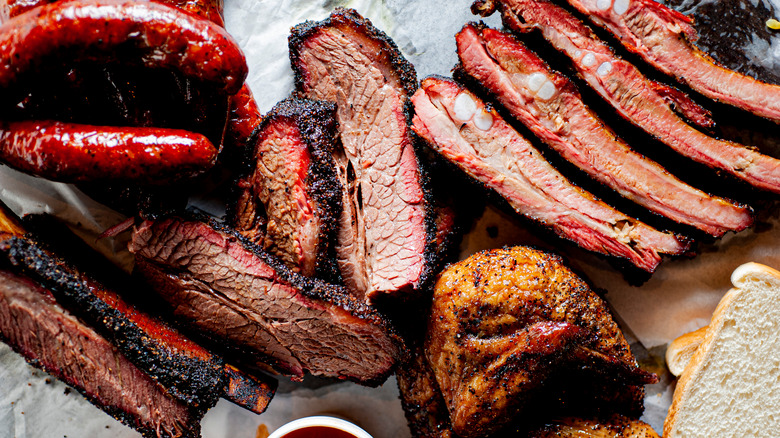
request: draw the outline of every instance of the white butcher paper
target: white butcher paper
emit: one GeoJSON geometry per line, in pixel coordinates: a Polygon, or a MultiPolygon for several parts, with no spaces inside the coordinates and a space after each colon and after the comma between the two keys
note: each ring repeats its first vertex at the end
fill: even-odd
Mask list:
{"type": "MultiPolygon", "coordinates": [[[[263,113],[292,92],[293,82],[286,45],[290,27],[303,21],[324,19],[335,6],[353,7],[391,37],[416,68],[420,79],[431,74],[449,75],[456,60],[454,34],[467,22],[479,19],[469,12],[470,0],[307,1],[303,0],[262,1],[252,0],[225,0],[225,25],[244,50],[250,67],[248,82],[263,113]]],[[[630,339],[635,339],[647,349],[662,346],[680,334],[705,325],[722,295],[729,289],[732,269],[751,260],[780,268],[780,223],[776,213],[761,216],[760,226],[737,234],[731,233],[713,245],[705,245],[694,259],[665,260],[650,280],[640,286],[632,286],[605,261],[568,246],[564,252],[571,265],[605,293],[630,339]]],[[[379,388],[366,388],[350,383],[307,382],[303,384],[283,381],[267,412],[259,416],[222,400],[206,415],[202,423],[204,438],[254,438],[259,426],[271,430],[301,416],[329,414],[351,419],[377,438],[410,438],[394,377],[379,388]]],[[[60,438],[64,437],[111,438],[137,437],[137,433],[107,416],[66,386],[29,365],[5,345],[0,344],[0,438],[60,438]]],[[[122,243],[104,239],[96,242],[94,236],[123,220],[121,215],[89,199],[73,187],[23,175],[0,165],[0,199],[19,214],[47,212],[67,220],[89,243],[97,243],[100,251],[126,268],[131,258],[122,243]]],[[[518,221],[490,206],[461,243],[461,259],[481,249],[520,244],[550,247],[521,228],[518,221]]],[[[648,392],[644,419],[660,431],[674,387],[666,382],[648,392]]],[[[501,26],[498,16],[484,20],[493,27],[501,26]]]]}

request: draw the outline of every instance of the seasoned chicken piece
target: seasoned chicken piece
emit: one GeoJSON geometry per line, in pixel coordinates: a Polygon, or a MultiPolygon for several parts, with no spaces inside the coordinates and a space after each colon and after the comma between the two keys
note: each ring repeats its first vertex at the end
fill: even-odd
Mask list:
{"type": "Polygon", "coordinates": [[[656,376],[639,368],[620,329],[611,316],[605,302],[582,280],[564,266],[560,257],[525,247],[516,247],[482,252],[444,270],[436,285],[426,340],[426,355],[447,405],[454,432],[465,438],[483,436],[497,430],[541,400],[568,404],[570,399],[587,400],[586,404],[609,406],[626,414],[638,416],[642,409],[643,385],[657,380],[656,376]]]}
{"type": "Polygon", "coordinates": [[[615,416],[604,421],[575,418],[566,418],[557,420],[530,433],[527,438],[552,438],[556,437],[581,438],[659,438],[658,434],[648,424],[638,420],[634,420],[621,416],[615,416]]]}

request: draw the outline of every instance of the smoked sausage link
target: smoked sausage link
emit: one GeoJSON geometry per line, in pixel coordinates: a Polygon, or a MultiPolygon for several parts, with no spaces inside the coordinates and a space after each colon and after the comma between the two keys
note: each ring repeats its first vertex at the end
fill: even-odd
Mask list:
{"type": "Polygon", "coordinates": [[[0,122],[0,161],[19,170],[62,182],[106,181],[131,180],[151,184],[165,182],[199,174],[213,166],[217,155],[217,150],[205,136],[184,130],[153,128],[94,126],[51,121],[23,121],[19,122],[0,122]]]}
{"type": "Polygon", "coordinates": [[[0,90],[10,91],[26,74],[50,63],[68,63],[85,61],[129,63],[178,71],[186,78],[212,85],[230,95],[239,91],[246,77],[248,70],[243,53],[233,38],[217,24],[173,7],[153,2],[120,0],[71,0],[41,6],[12,18],[0,26],[0,90]]]}

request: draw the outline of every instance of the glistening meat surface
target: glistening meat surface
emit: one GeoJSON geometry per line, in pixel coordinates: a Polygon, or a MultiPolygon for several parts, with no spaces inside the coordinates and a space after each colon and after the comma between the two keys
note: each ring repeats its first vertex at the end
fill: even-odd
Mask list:
{"type": "Polygon", "coordinates": [[[278,370],[294,376],[301,376],[304,370],[316,375],[353,380],[368,385],[380,384],[390,374],[402,351],[400,340],[376,311],[351,297],[345,289],[301,276],[286,269],[280,262],[234,232],[214,223],[176,218],[166,218],[153,221],[146,221],[135,229],[130,247],[139,261],[142,275],[146,275],[187,324],[198,327],[217,338],[254,350],[260,359],[270,358],[278,370]]]}
{"type": "Polygon", "coordinates": [[[570,240],[584,248],[602,254],[625,258],[635,265],[649,272],[653,271],[661,261],[659,253],[680,254],[687,250],[687,243],[671,234],[660,232],[635,219],[626,216],[573,185],[558,172],[523,138],[493,111],[453,81],[427,77],[413,99],[415,107],[414,130],[444,157],[458,166],[469,175],[500,195],[518,212],[550,228],[560,236],[570,240]]]}
{"type": "Polygon", "coordinates": [[[418,287],[426,271],[425,251],[428,240],[426,224],[426,203],[420,180],[419,164],[410,138],[406,108],[409,97],[416,88],[416,73],[388,37],[373,27],[370,22],[351,10],[337,9],[327,20],[318,23],[308,22],[294,28],[290,40],[290,54],[298,91],[307,97],[336,103],[342,141],[349,163],[347,178],[354,174],[353,181],[342,182],[345,188],[355,185],[355,218],[344,217],[341,223],[342,228],[358,226],[350,241],[339,241],[339,261],[342,271],[361,277],[354,284],[364,283],[369,299],[418,287]],[[365,269],[360,264],[361,258],[365,260],[365,269]]]}
{"type": "Polygon", "coordinates": [[[274,392],[277,383],[271,379],[256,379],[226,365],[221,357],[213,354],[183,335],[161,319],[148,313],[122,298],[119,291],[129,294],[138,292],[136,288],[145,286],[131,282],[125,273],[95,262],[93,251],[63,225],[42,218],[27,217],[26,222],[34,231],[25,233],[13,215],[0,204],[0,262],[7,270],[31,279],[54,295],[59,303],[87,323],[137,367],[165,388],[170,395],[187,403],[193,411],[204,412],[215,404],[221,396],[249,409],[263,411],[274,392]],[[252,401],[242,394],[239,400],[239,392],[258,394],[252,401]],[[76,261],[65,261],[60,254],[70,255],[76,261]],[[105,278],[111,278],[112,286],[104,284],[105,278]],[[39,241],[47,241],[46,246],[40,245],[39,241]]]}
{"type": "Polygon", "coordinates": [[[563,264],[559,257],[524,247],[514,247],[481,252],[447,268],[436,283],[425,343],[426,356],[447,404],[454,432],[463,437],[487,436],[518,416],[522,425],[539,420],[534,415],[524,416],[538,408],[537,403],[552,399],[553,407],[578,391],[589,410],[601,405],[610,406],[606,412],[621,412],[636,417],[643,411],[644,384],[657,382],[657,377],[640,369],[620,329],[613,319],[605,302],[563,264]],[[558,377],[567,382],[562,392],[549,385],[558,377]]]}
{"type": "MultiPolygon", "coordinates": [[[[721,235],[728,230],[741,230],[751,223],[750,211],[720,198],[713,197],[679,180],[655,162],[635,152],[611,130],[584,103],[574,85],[564,76],[549,69],[539,57],[510,35],[496,30],[467,25],[457,35],[458,52],[463,71],[478,81],[511,113],[553,149],[593,178],[610,187],[625,197],[655,212],[678,222],[697,227],[713,235],[721,235]]],[[[603,63],[595,73],[600,76],[607,76],[614,69],[610,63],[603,63]]]]}
{"type": "Polygon", "coordinates": [[[339,278],[332,260],[332,247],[335,242],[338,219],[342,212],[342,187],[339,181],[335,154],[343,155],[335,115],[335,105],[327,102],[291,98],[278,103],[266,116],[255,135],[252,152],[248,151],[243,163],[250,171],[236,183],[237,199],[231,220],[239,232],[285,262],[288,267],[305,275],[328,279],[339,278]]]}
{"type": "Polygon", "coordinates": [[[28,278],[0,269],[0,340],[8,344],[31,364],[57,377],[76,389],[97,406],[148,438],[191,438],[200,437],[200,414],[185,403],[170,396],[164,388],[145,374],[114,348],[112,344],[61,307],[50,293],[28,278]]]}
{"type": "Polygon", "coordinates": [[[571,5],[589,17],[592,22],[610,31],[630,50],[661,71],[671,75],[700,93],[713,99],[735,106],[780,123],[780,86],[759,81],[750,77],[722,67],[694,44],[698,37],[690,18],[652,0],[585,0],[568,0],[571,5]]]}
{"type": "MultiPolygon", "coordinates": [[[[497,2],[507,24],[517,31],[525,31],[535,28],[539,29],[547,40],[570,58],[581,77],[625,118],[648,132],[683,155],[713,168],[725,171],[749,184],[780,194],[780,161],[734,142],[713,138],[691,127],[675,114],[666,99],[663,86],[648,79],[633,65],[617,57],[610,48],[579,20],[561,8],[548,1],[505,0],[497,2]],[[598,73],[609,69],[608,73],[602,75],[598,73]]],[[[697,211],[691,212],[690,224],[701,223],[699,227],[716,236],[727,230],[740,231],[751,224],[748,210],[719,198],[712,197],[709,202],[702,200],[697,211]]]]}
{"type": "Polygon", "coordinates": [[[132,180],[150,183],[161,183],[191,177],[205,171],[215,164],[218,151],[207,138],[202,135],[182,130],[169,129],[96,126],[47,121],[23,121],[19,122],[0,122],[0,161],[22,171],[58,181],[66,182],[127,181],[132,180]]]}
{"type": "Polygon", "coordinates": [[[0,27],[0,88],[11,89],[21,81],[26,73],[38,68],[42,62],[90,60],[110,61],[119,59],[123,62],[134,63],[152,68],[174,69],[187,78],[210,84],[228,94],[234,94],[239,91],[247,74],[246,60],[236,42],[218,25],[156,2],[137,2],[117,0],[73,0],[45,5],[17,16],[0,27]]]}

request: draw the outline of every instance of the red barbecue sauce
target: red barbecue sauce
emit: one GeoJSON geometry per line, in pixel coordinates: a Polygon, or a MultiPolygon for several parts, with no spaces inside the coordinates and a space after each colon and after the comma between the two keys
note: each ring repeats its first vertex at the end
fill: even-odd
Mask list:
{"type": "Polygon", "coordinates": [[[353,434],[327,426],[310,426],[287,433],[281,438],[356,438],[353,434]]]}

